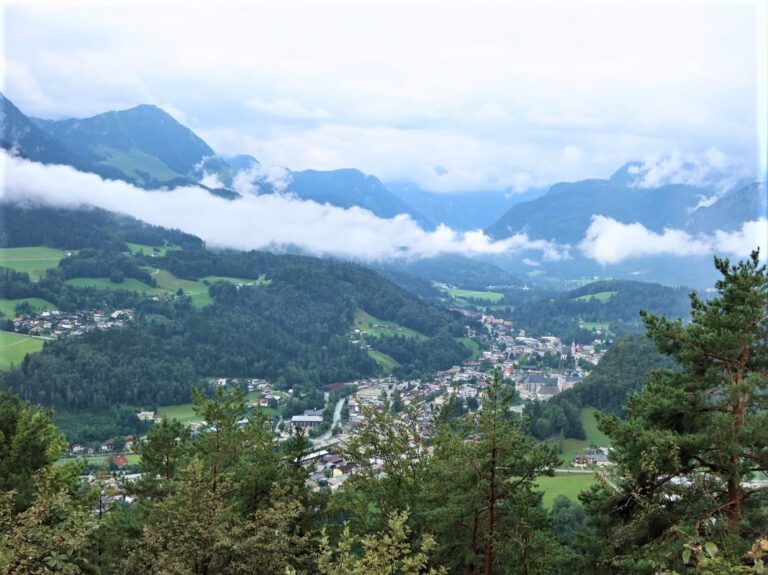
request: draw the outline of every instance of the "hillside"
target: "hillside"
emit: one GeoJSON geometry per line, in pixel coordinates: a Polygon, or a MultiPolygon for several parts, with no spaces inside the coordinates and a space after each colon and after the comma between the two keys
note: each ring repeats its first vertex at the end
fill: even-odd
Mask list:
{"type": "Polygon", "coordinates": [[[562,294],[540,298],[524,302],[512,311],[511,318],[517,325],[535,335],[553,334],[564,340],[579,343],[587,343],[593,339],[595,330],[603,330],[617,336],[643,330],[638,311],[643,309],[670,317],[687,317],[689,312],[688,290],[684,288],[672,288],[657,284],[620,280],[607,280],[594,282],[562,294]]]}
{"type": "MultiPolygon", "coordinates": [[[[120,404],[151,405],[188,402],[191,387],[205,385],[209,377],[269,378],[281,387],[311,392],[320,385],[383,373],[371,355],[350,337],[357,309],[421,334],[418,341],[387,334],[369,341],[373,348],[399,359],[401,373],[416,376],[423,371],[445,369],[469,356],[470,351],[455,339],[463,334],[463,323],[445,310],[430,305],[367,269],[356,265],[307,257],[251,252],[212,252],[199,249],[176,249],[150,254],[118,252],[114,247],[86,248],[60,261],[58,267],[38,282],[31,282],[25,274],[7,272],[1,286],[4,297],[24,298],[37,297],[72,309],[108,305],[135,308],[135,320],[121,327],[48,342],[41,353],[28,357],[20,367],[3,374],[0,387],[17,392],[26,399],[61,409],[102,409],[120,404]],[[155,269],[179,280],[196,281],[207,278],[211,305],[196,306],[184,292],[162,294],[151,290],[158,277],[155,269]],[[123,281],[109,285],[116,272],[149,288],[144,295],[121,289],[123,281]],[[101,277],[105,279],[94,288],[71,283],[72,279],[101,277]],[[254,280],[253,285],[235,286],[227,277],[254,280]]],[[[61,230],[65,221],[81,218],[83,222],[75,238],[98,234],[100,218],[113,218],[113,237],[127,237],[138,222],[111,214],[58,210],[61,220],[56,224],[56,210],[44,211],[50,224],[61,230]]],[[[7,244],[23,243],[14,226],[5,226],[7,244]]],[[[166,242],[175,232],[149,227],[166,242]]],[[[27,208],[27,221],[35,222],[35,208],[27,208]]]]}

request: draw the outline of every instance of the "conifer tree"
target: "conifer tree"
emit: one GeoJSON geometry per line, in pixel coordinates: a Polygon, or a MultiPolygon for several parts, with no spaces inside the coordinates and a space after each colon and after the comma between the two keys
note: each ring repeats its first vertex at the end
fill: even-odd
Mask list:
{"type": "Polygon", "coordinates": [[[608,484],[586,496],[591,522],[604,541],[613,541],[613,547],[604,559],[613,571],[653,572],[661,566],[682,562],[685,543],[717,545],[724,555],[738,556],[765,530],[768,520],[765,489],[749,481],[768,472],[768,278],[755,250],[749,259],[733,265],[727,259],[715,258],[715,264],[722,277],[715,285],[717,295],[707,300],[691,293],[691,322],[675,321],[641,312],[648,334],[661,352],[677,361],[677,369],[651,373],[642,392],[631,397],[625,408],[626,419],[601,417],[600,428],[610,436],[614,449],[612,457],[617,465],[617,492],[608,484]]]}

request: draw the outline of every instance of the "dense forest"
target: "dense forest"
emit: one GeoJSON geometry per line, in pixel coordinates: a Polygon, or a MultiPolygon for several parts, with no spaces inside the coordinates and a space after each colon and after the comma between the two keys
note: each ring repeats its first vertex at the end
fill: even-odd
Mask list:
{"type": "Polygon", "coordinates": [[[640,282],[617,280],[605,280],[591,283],[577,289],[561,294],[550,294],[533,300],[521,301],[515,296],[501,300],[500,305],[508,304],[514,306],[508,314],[510,319],[533,335],[555,335],[565,341],[574,341],[578,343],[590,343],[594,338],[594,331],[579,326],[583,322],[609,324],[609,330],[617,337],[630,333],[642,331],[643,327],[638,314],[638,309],[645,309],[653,313],[662,314],[672,317],[688,317],[688,290],[640,282]]]}

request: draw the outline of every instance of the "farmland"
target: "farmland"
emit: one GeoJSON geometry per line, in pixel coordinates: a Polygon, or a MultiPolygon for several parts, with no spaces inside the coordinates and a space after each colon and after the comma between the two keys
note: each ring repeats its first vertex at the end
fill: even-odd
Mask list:
{"type": "Polygon", "coordinates": [[[45,247],[23,247],[19,248],[0,248],[0,266],[9,268],[21,272],[27,272],[32,280],[37,280],[44,276],[47,269],[53,268],[57,267],[59,261],[65,256],[62,250],[45,247]]]}
{"type": "Polygon", "coordinates": [[[26,335],[0,331],[0,370],[8,368],[12,364],[19,364],[27,353],[33,353],[39,351],[43,346],[44,340],[38,338],[34,338],[26,335]]]}

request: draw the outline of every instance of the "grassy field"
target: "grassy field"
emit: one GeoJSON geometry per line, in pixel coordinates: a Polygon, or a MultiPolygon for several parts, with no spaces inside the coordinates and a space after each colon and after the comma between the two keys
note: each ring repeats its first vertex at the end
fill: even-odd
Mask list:
{"type": "Polygon", "coordinates": [[[469,348],[472,353],[472,358],[478,358],[482,356],[482,353],[479,345],[474,339],[467,337],[458,338],[460,342],[468,348],[469,348]]]}
{"type": "Polygon", "coordinates": [[[615,291],[607,291],[593,294],[589,294],[573,298],[573,301],[579,301],[588,302],[594,299],[602,302],[606,302],[615,296],[619,292],[615,291]]]}
{"type": "Polygon", "coordinates": [[[538,488],[544,492],[542,502],[545,508],[550,508],[554,500],[559,495],[565,495],[574,501],[578,501],[578,494],[587,489],[597,481],[596,476],[591,473],[565,473],[563,474],[557,474],[553,477],[543,477],[538,479],[537,484],[538,488]]]}
{"type": "Polygon", "coordinates": [[[0,312],[2,312],[5,317],[10,318],[15,317],[15,310],[16,306],[24,302],[28,302],[35,311],[41,311],[55,309],[55,305],[45,299],[37,298],[21,298],[19,299],[0,299],[0,312]]]}
{"type": "Polygon", "coordinates": [[[81,277],[79,278],[72,278],[65,281],[65,283],[71,285],[79,287],[94,287],[102,289],[120,289],[139,292],[149,295],[161,295],[165,293],[165,290],[149,286],[133,278],[127,278],[121,283],[112,283],[109,278],[81,277]]]}
{"type": "Polygon", "coordinates": [[[403,327],[393,322],[381,320],[374,317],[362,310],[355,311],[354,326],[366,334],[374,337],[399,335],[407,337],[411,337],[423,340],[428,338],[417,331],[403,327]],[[375,325],[379,327],[373,327],[375,325]]]}
{"type": "Polygon", "coordinates": [[[580,322],[579,327],[586,330],[609,330],[609,322],[580,322]]]}
{"type": "Polygon", "coordinates": [[[400,365],[397,361],[390,356],[381,352],[373,350],[369,350],[368,355],[378,363],[382,367],[388,372],[391,372],[392,369],[400,365]]]}
{"type": "MultiPolygon", "coordinates": [[[[570,462],[576,454],[593,445],[600,447],[609,446],[610,442],[609,438],[598,429],[596,420],[594,416],[596,410],[590,407],[581,409],[580,418],[586,434],[587,438],[582,440],[567,438],[562,441],[562,449],[560,456],[563,461],[561,468],[571,468],[570,462]]],[[[555,443],[561,443],[556,440],[555,443]]]]}
{"type": "Polygon", "coordinates": [[[22,334],[0,331],[0,370],[6,369],[12,364],[19,364],[27,353],[33,353],[38,351],[43,347],[44,340],[32,337],[22,334]]]}
{"type": "Polygon", "coordinates": [[[500,301],[504,296],[504,294],[499,292],[483,291],[478,291],[459,289],[454,288],[448,291],[453,297],[461,299],[463,298],[467,298],[486,301],[493,303],[500,301]]]}
{"type": "MultiPolygon", "coordinates": [[[[187,424],[195,422],[201,422],[201,418],[196,415],[192,403],[185,404],[162,406],[158,408],[157,413],[158,416],[167,418],[172,420],[175,419],[183,423],[187,424]]],[[[280,410],[273,408],[260,408],[260,411],[268,415],[279,415],[280,410]]],[[[262,395],[258,392],[254,391],[246,394],[245,398],[249,401],[254,401],[262,395]]],[[[273,395],[278,395],[287,398],[287,394],[280,392],[274,392],[273,395]]]]}
{"type": "Polygon", "coordinates": [[[32,280],[37,280],[44,276],[47,269],[57,267],[58,263],[64,256],[64,251],[45,247],[24,247],[22,248],[0,248],[0,266],[10,268],[22,272],[27,272],[32,280]]]}

